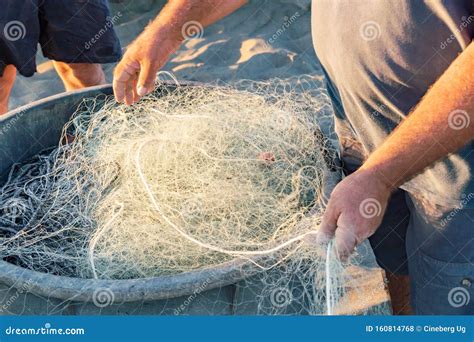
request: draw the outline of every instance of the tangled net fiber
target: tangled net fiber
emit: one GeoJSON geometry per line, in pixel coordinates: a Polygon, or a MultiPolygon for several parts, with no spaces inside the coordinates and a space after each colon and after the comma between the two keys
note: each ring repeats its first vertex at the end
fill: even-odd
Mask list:
{"type": "MultiPolygon", "coordinates": [[[[340,285],[342,271],[330,282],[325,277],[327,263],[316,255],[312,244],[322,215],[323,181],[329,172],[326,145],[314,119],[319,108],[314,100],[291,91],[282,93],[254,85],[252,92],[225,87],[188,86],[162,87],[132,107],[119,105],[109,98],[86,99],[64,129],[60,145],[37,156],[28,163],[14,166],[0,192],[1,257],[9,261],[32,270],[73,277],[107,279],[126,279],[170,275],[212,267],[237,258],[246,259],[262,270],[261,281],[268,286],[264,296],[271,298],[273,304],[289,293],[275,293],[276,289],[287,289],[297,279],[302,286],[299,296],[313,303],[308,312],[322,313],[332,307],[347,289],[340,285]],[[332,295],[320,291],[332,287],[332,295]]],[[[342,268],[337,262],[331,270],[342,268]]]]}

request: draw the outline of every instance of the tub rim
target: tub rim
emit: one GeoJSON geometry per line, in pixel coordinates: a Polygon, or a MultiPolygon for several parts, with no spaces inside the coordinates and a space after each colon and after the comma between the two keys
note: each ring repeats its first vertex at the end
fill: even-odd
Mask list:
{"type": "MultiPolygon", "coordinates": [[[[88,279],[69,277],[49,274],[27,269],[10,263],[4,260],[0,260],[0,282],[12,287],[24,289],[36,295],[70,301],[96,301],[98,296],[106,294],[113,303],[170,299],[193,294],[231,285],[257,272],[255,265],[251,261],[238,258],[232,260],[213,267],[172,275],[148,278],[115,280],[97,279],[88,279]]],[[[14,118],[18,115],[28,115],[28,111],[33,109],[37,110],[57,102],[61,102],[74,96],[80,98],[93,97],[103,95],[109,96],[113,94],[112,84],[106,84],[57,94],[31,102],[8,112],[0,117],[0,124],[14,118]]],[[[210,87],[214,86],[197,82],[185,82],[178,85],[171,81],[163,81],[159,84],[165,87],[192,86],[196,85],[210,87]]]]}

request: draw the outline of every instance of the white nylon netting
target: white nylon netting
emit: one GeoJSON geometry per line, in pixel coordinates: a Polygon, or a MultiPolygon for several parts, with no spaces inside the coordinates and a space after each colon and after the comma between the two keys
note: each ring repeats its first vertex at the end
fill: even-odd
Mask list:
{"type": "Polygon", "coordinates": [[[260,271],[251,278],[259,284],[254,296],[260,314],[278,314],[287,312],[317,314],[384,313],[386,306],[376,306],[384,301],[380,294],[380,273],[364,266],[366,251],[360,252],[345,264],[339,262],[330,246],[326,257],[319,256],[313,243],[324,207],[323,181],[329,173],[327,144],[319,130],[316,119],[322,105],[314,98],[275,83],[253,83],[245,90],[228,87],[185,86],[170,90],[163,88],[131,107],[118,105],[111,99],[87,99],[66,126],[59,146],[36,157],[28,163],[14,166],[1,190],[0,253],[6,260],[36,271],[81,278],[126,279],[169,275],[212,267],[236,258],[247,259],[260,271]]]}

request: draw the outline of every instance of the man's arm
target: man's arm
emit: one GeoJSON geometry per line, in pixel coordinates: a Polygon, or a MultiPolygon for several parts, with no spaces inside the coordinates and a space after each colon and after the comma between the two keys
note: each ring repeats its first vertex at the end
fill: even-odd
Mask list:
{"type": "Polygon", "coordinates": [[[219,20],[233,12],[246,3],[246,0],[170,0],[157,16],[128,48],[123,58],[114,71],[113,87],[115,96],[118,102],[124,102],[129,105],[139,100],[143,96],[153,90],[156,73],[167,61],[172,53],[178,49],[184,39],[182,31],[186,23],[195,21],[205,27],[219,20]]]}
{"type": "Polygon", "coordinates": [[[373,234],[381,223],[391,192],[435,162],[459,150],[474,138],[474,44],[472,43],[457,58],[427,93],[415,109],[397,128],[377,150],[373,152],[357,172],[343,180],[335,189],[330,199],[320,230],[320,238],[323,242],[335,234],[337,247],[341,257],[347,257],[359,243],[373,234]],[[371,205],[381,210],[378,216],[364,211],[371,205]]]}

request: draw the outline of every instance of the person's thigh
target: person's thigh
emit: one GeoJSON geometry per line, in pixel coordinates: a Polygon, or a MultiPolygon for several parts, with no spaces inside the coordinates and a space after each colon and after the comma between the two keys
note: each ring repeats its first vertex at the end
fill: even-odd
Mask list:
{"type": "Polygon", "coordinates": [[[38,0],[21,1],[15,0],[5,0],[1,2],[0,17],[0,77],[2,76],[7,65],[14,65],[19,72],[25,76],[32,76],[36,70],[36,66],[35,59],[40,32],[40,25],[38,19],[38,0]]]}
{"type": "Polygon", "coordinates": [[[114,23],[120,18],[120,14],[112,17],[109,10],[107,0],[44,0],[40,8],[41,35],[40,42],[44,56],[53,60],[68,63],[95,63],[100,64],[116,62],[121,59],[121,46],[113,27],[114,23]]]}
{"type": "Polygon", "coordinates": [[[409,195],[407,200],[411,213],[411,217],[407,237],[407,249],[412,291],[412,306],[417,314],[429,315],[450,314],[457,315],[474,314],[474,209],[469,209],[467,203],[460,203],[457,208],[449,207],[433,204],[428,200],[419,196],[409,195]]]}

